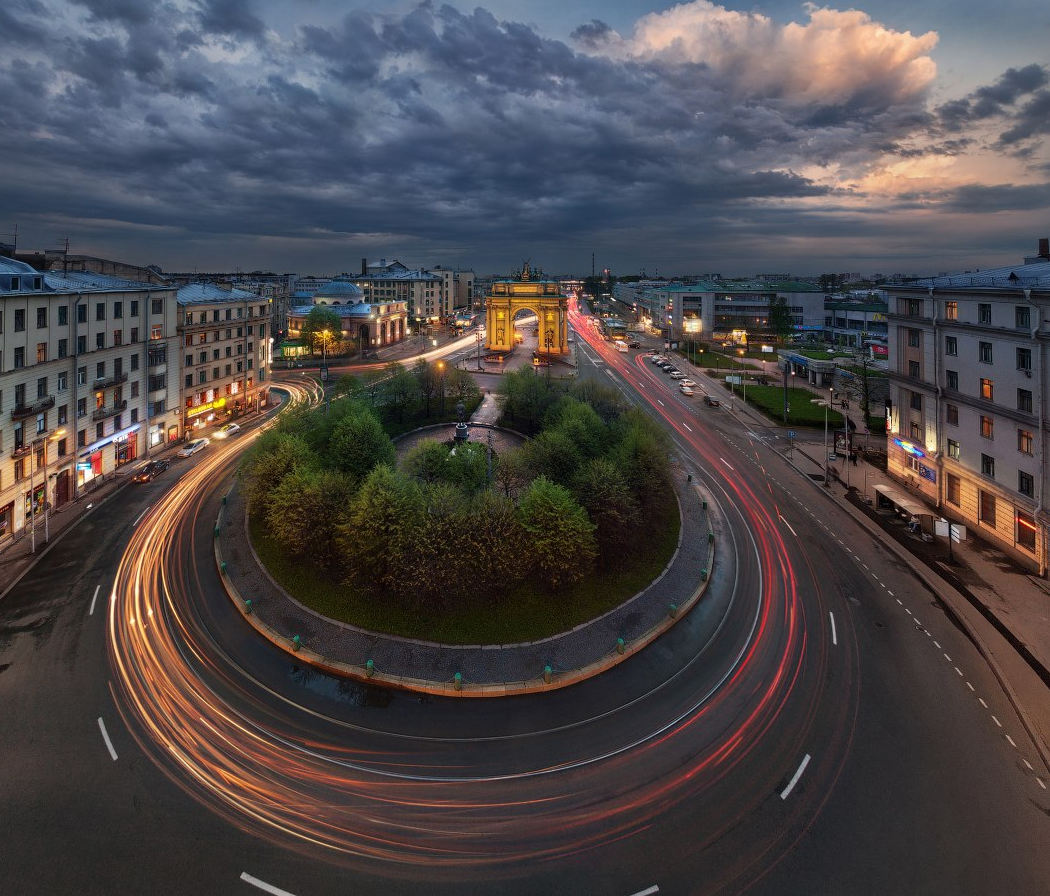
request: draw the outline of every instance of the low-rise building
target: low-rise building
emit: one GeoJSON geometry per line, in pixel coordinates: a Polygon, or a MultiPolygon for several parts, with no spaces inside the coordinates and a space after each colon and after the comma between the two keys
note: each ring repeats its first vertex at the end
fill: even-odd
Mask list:
{"type": "Polygon", "coordinates": [[[282,345],[282,357],[290,358],[308,354],[311,348],[303,338],[303,326],[310,312],[317,306],[325,307],[340,317],[341,325],[338,340],[360,352],[370,351],[402,341],[406,337],[408,317],[407,303],[403,300],[391,299],[380,301],[367,302],[361,289],[349,279],[336,278],[315,292],[310,302],[297,305],[289,310],[289,341],[282,345]]]}

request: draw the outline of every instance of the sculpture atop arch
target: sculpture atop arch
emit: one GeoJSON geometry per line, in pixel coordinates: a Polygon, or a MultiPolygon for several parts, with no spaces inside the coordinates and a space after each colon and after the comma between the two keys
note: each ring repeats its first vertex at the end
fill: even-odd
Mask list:
{"type": "Polygon", "coordinates": [[[529,310],[536,314],[538,322],[538,353],[546,355],[569,355],[568,336],[568,307],[567,298],[556,281],[543,279],[542,273],[526,260],[521,271],[516,273],[513,279],[494,281],[487,299],[486,334],[486,349],[490,351],[510,351],[514,344],[513,320],[518,311],[529,310]]]}

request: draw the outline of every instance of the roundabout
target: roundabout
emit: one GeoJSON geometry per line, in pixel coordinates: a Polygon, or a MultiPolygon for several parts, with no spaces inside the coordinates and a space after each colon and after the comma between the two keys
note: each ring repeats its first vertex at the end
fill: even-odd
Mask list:
{"type": "MultiPolygon", "coordinates": [[[[827,657],[812,651],[795,578],[776,574],[786,561],[766,520],[747,521],[740,506],[729,505],[715,537],[727,544],[726,557],[713,565],[704,599],[648,648],[617,659],[604,674],[564,690],[497,701],[461,701],[384,691],[370,683],[333,680],[286,645],[281,650],[257,638],[243,609],[225,594],[244,552],[225,535],[234,529],[235,502],[222,499],[237,457],[216,451],[185,476],[133,534],[110,603],[109,632],[117,703],[140,745],[179,787],[249,834],[393,881],[411,881],[425,867],[435,891],[457,887],[484,868],[485,878],[521,881],[527,893],[541,880],[584,874],[593,893],[597,866],[622,867],[623,845],[649,843],[685,825],[691,846],[676,859],[687,869],[700,858],[708,893],[752,874],[758,857],[786,849],[819,806],[825,788],[800,788],[778,808],[779,823],[754,827],[747,820],[772,794],[784,790],[816,726],[841,745],[833,756],[808,763],[807,780],[830,782],[838,773],[855,714],[856,672],[848,666],[843,699],[822,703],[827,657]],[[757,853],[725,852],[726,837],[743,824],[761,848],[757,853]],[[226,573],[215,563],[216,549],[225,551],[226,573]]],[[[645,858],[644,849],[632,859],[631,876],[666,872],[667,859],[645,858]]],[[[709,547],[705,538],[687,558],[695,574],[709,547]]],[[[689,482],[679,491],[694,494],[696,523],[706,522],[696,489],[689,482]]],[[[418,661],[424,645],[401,645],[418,661]]],[[[475,649],[481,657],[502,652],[475,649]]]]}

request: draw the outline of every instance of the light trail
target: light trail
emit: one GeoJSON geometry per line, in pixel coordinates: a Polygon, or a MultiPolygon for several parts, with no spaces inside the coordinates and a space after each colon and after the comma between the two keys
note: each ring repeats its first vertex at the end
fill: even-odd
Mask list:
{"type": "MultiPolygon", "coordinates": [[[[522,751],[515,740],[490,737],[475,745],[464,739],[384,737],[377,733],[326,725],[289,705],[275,709],[265,689],[251,682],[220,652],[194,614],[215,572],[193,559],[211,550],[210,529],[191,525],[228,469],[233,446],[212,445],[135,530],[118,569],[107,624],[115,700],[139,745],[184,789],[246,831],[340,855],[430,869],[460,869],[557,858],[592,850],[645,831],[666,812],[701,796],[752,757],[758,745],[776,740],[782,763],[749,771],[737,803],[714,818],[689,846],[698,851],[715,842],[774,791],[780,765],[795,761],[814,719],[824,685],[822,660],[812,664],[798,580],[775,518],[744,477],[720,472],[718,483],[734,513],[743,518],[752,549],[736,559],[752,563],[759,590],[747,597],[755,618],[711,692],[682,696],[674,711],[642,731],[626,730],[621,741],[591,745],[585,737],[564,745],[565,752],[522,751]],[[790,722],[789,708],[801,708],[800,722],[790,722]],[[772,736],[787,725],[791,736],[772,736]]],[[[712,471],[719,469],[710,439],[671,416],[681,408],[656,411],[712,471]]],[[[281,383],[294,401],[317,402],[323,393],[314,381],[289,378],[281,383]]],[[[847,701],[835,700],[833,733],[848,738],[847,701]]],[[[590,348],[619,370],[626,359],[600,343],[590,348]]],[[[240,445],[259,436],[250,430],[239,437],[240,445]]]]}

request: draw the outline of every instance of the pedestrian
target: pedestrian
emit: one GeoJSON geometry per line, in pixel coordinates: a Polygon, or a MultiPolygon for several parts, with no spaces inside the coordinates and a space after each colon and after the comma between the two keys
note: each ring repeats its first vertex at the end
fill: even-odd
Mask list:
{"type": "Polygon", "coordinates": [[[856,467],[858,463],[858,457],[857,452],[853,452],[851,455],[852,464],[856,467]]]}

